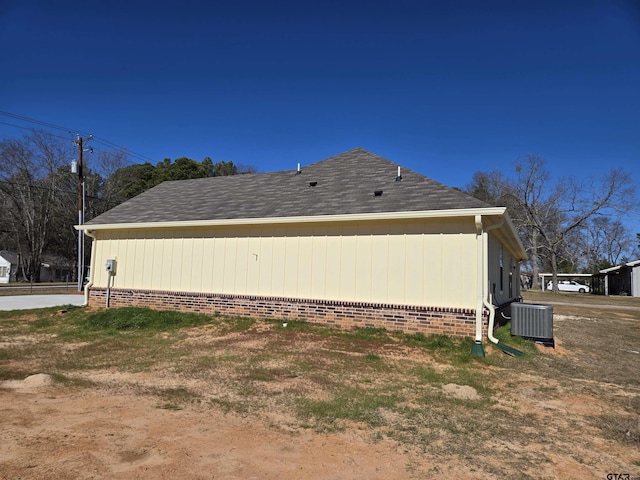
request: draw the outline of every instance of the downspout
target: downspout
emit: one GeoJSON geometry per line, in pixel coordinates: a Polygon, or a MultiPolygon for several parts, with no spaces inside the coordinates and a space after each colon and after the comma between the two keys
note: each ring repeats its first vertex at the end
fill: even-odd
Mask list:
{"type": "Polygon", "coordinates": [[[482,215],[475,215],[475,222],[477,241],[477,298],[475,324],[475,335],[474,344],[472,347],[472,355],[479,357],[484,357],[485,353],[482,344],[483,301],[484,299],[483,290],[483,273],[484,269],[483,256],[483,232],[482,215]]]}
{"type": "Polygon", "coordinates": [[[97,240],[95,234],[89,230],[85,230],[85,234],[91,237],[93,241],[91,249],[92,247],[90,266],[90,273],[89,282],[85,285],[84,290],[84,296],[85,298],[83,306],[85,307],[89,305],[89,289],[93,286],[95,271],[94,265],[95,267],[96,244],[95,246],[97,240]]]}
{"type": "Polygon", "coordinates": [[[492,303],[491,294],[485,291],[488,286],[488,232],[497,228],[500,228],[504,223],[504,217],[501,217],[500,222],[499,222],[484,229],[482,237],[483,249],[483,274],[482,272],[483,280],[483,304],[489,311],[489,321],[487,335],[488,339],[494,344],[498,344],[499,340],[493,336],[493,331],[495,320],[495,308],[492,303]]]}
{"type": "Polygon", "coordinates": [[[520,357],[524,356],[524,353],[514,348],[499,341],[493,334],[495,322],[495,308],[492,302],[492,294],[484,289],[488,289],[488,278],[489,274],[488,259],[488,232],[494,229],[501,227],[504,223],[504,216],[498,223],[485,228],[482,236],[483,250],[483,270],[482,274],[483,278],[483,304],[489,311],[489,319],[487,333],[487,338],[496,346],[509,355],[520,357]]]}

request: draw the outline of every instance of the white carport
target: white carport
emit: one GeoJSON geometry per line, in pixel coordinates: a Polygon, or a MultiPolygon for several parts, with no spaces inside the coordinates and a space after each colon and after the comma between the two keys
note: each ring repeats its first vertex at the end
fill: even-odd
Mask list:
{"type": "MultiPolygon", "coordinates": [[[[591,278],[594,276],[591,274],[569,273],[558,273],[556,278],[561,279],[587,278],[591,278]]],[[[540,273],[539,276],[541,280],[541,287],[543,291],[547,290],[546,285],[550,281],[552,277],[552,273],[540,273]]]]}

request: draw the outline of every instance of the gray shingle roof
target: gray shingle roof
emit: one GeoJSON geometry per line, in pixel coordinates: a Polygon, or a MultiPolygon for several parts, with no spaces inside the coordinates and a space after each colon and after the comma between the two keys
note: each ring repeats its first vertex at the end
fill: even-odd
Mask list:
{"type": "Polygon", "coordinates": [[[18,255],[14,252],[5,250],[1,250],[3,251],[0,251],[0,256],[13,265],[17,265],[18,263],[18,255]]]}
{"type": "Polygon", "coordinates": [[[298,175],[295,169],[283,171],[165,182],[91,220],[87,224],[103,224],[161,222],[309,216],[457,209],[488,208],[488,204],[405,168],[401,169],[402,180],[396,181],[398,165],[363,149],[357,148],[304,167],[298,175]],[[382,195],[375,196],[374,191],[382,191],[382,195]]]}

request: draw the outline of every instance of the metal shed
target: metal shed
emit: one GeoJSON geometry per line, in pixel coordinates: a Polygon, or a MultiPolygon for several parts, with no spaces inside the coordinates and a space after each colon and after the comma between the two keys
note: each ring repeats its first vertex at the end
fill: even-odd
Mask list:
{"type": "Polygon", "coordinates": [[[624,295],[640,297],[640,260],[636,260],[622,265],[605,269],[600,271],[600,276],[601,292],[605,295],[624,295]]]}

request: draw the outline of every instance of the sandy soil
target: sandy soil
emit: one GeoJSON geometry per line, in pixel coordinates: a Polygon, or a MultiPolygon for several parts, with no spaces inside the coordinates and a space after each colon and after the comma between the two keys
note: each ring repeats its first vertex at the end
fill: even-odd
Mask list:
{"type": "Polygon", "coordinates": [[[2,441],[0,449],[0,478],[65,479],[123,478],[162,479],[184,478],[197,479],[297,479],[305,478],[344,479],[366,478],[371,479],[410,478],[407,468],[411,457],[396,445],[386,441],[374,443],[367,439],[367,433],[356,430],[338,434],[318,434],[304,429],[284,430],[277,425],[264,425],[251,420],[209,409],[167,410],[157,408],[157,399],[121,394],[105,394],[88,390],[70,391],[53,387],[45,380],[41,383],[33,379],[7,384],[0,390],[2,441]]]}
{"type": "MultiPolygon", "coordinates": [[[[319,433],[295,426],[286,416],[275,411],[257,421],[249,415],[226,414],[217,409],[194,406],[180,410],[162,409],[154,396],[135,395],[115,389],[66,388],[52,383],[48,375],[40,374],[21,381],[5,381],[0,388],[0,479],[96,479],[101,478],[146,479],[344,479],[497,479],[503,477],[474,469],[473,459],[425,454],[384,438],[374,440],[369,428],[356,425],[340,433],[319,433]]],[[[526,446],[497,438],[488,445],[484,464],[491,463],[491,456],[496,455],[496,469],[504,468],[504,454],[518,456],[521,449],[526,448],[530,457],[545,459],[540,465],[531,465],[523,478],[594,479],[606,478],[607,473],[634,460],[633,450],[615,443],[585,437],[585,430],[576,424],[576,437],[567,439],[564,445],[549,446],[544,437],[550,432],[540,431],[540,440],[526,446]]],[[[535,384],[536,378],[523,375],[521,385],[504,405],[504,409],[521,408],[538,412],[535,416],[547,416],[553,429],[587,415],[598,414],[606,409],[606,404],[586,395],[569,395],[565,398],[542,400],[527,386],[535,384]]],[[[472,388],[448,384],[443,387],[444,392],[466,398],[476,395],[472,388]]],[[[123,382],[123,373],[116,376],[123,382]]]]}
{"type": "MultiPolygon", "coordinates": [[[[629,409],[620,406],[637,402],[638,390],[591,377],[569,381],[544,377],[533,371],[508,373],[492,406],[482,445],[466,452],[464,445],[455,444],[456,454],[448,454],[454,446],[449,442],[477,444],[478,438],[447,437],[445,432],[434,438],[442,444],[425,451],[378,434],[370,425],[351,424],[344,430],[323,434],[308,428],[278,408],[276,400],[268,411],[255,415],[224,412],[222,408],[194,403],[181,409],[162,408],[162,400],[147,391],[153,386],[170,387],[185,386],[206,396],[218,388],[210,380],[182,378],[162,368],[132,374],[115,369],[83,371],[81,377],[94,383],[90,387],[58,384],[45,374],[0,383],[0,479],[223,479],[321,479],[325,480],[396,479],[604,479],[613,473],[625,473],[629,479],[640,478],[640,454],[636,444],[610,440],[591,421],[607,413],[630,417],[629,409]],[[501,429],[501,416],[518,422],[501,429]]],[[[209,327],[192,328],[183,342],[190,345],[226,342],[231,350],[264,348],[262,335],[232,334],[226,337],[209,335],[209,327]]],[[[388,361],[408,358],[433,364],[426,354],[417,354],[415,349],[385,346],[378,353],[388,361]]],[[[478,394],[471,386],[448,383],[442,387],[443,394],[456,396],[461,402],[474,400],[478,394]]],[[[576,356],[559,335],[555,349],[542,349],[544,355],[569,361],[576,356]]],[[[286,378],[263,387],[283,388],[297,381],[307,389],[304,377],[286,378]]],[[[636,354],[616,350],[614,357],[636,362],[636,354]]],[[[559,326],[573,324],[574,318],[557,315],[559,326]]],[[[16,336],[11,341],[29,345],[38,340],[16,336]]],[[[63,354],[85,344],[64,344],[63,354]]],[[[297,340],[296,349],[304,349],[311,346],[297,340]]]]}

